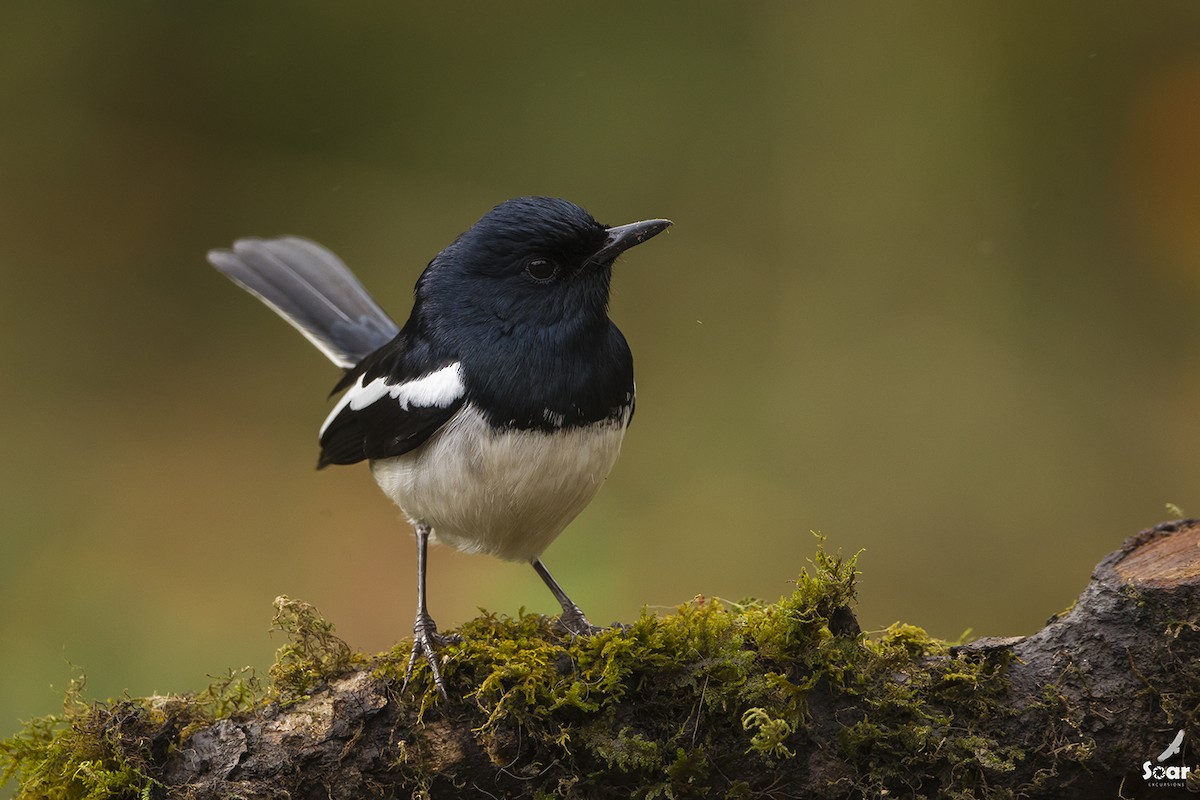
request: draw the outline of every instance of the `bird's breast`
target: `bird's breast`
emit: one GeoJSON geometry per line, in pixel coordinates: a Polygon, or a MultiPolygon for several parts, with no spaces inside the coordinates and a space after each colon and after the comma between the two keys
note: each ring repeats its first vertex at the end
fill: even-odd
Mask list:
{"type": "Polygon", "coordinates": [[[594,497],[617,460],[630,411],[587,425],[545,429],[495,427],[475,405],[468,403],[422,446],[404,455],[373,461],[370,467],[378,484],[414,523],[430,524],[435,538],[464,551],[487,553],[511,560],[529,560],[539,555],[594,497]]]}
{"type": "Polygon", "coordinates": [[[633,400],[634,385],[632,357],[625,339],[615,325],[606,320],[599,330],[567,336],[557,330],[524,331],[522,335],[497,339],[481,346],[461,348],[467,399],[485,412],[491,426],[503,428],[537,429],[549,432],[555,429],[575,427],[587,428],[620,416],[633,400]]]}

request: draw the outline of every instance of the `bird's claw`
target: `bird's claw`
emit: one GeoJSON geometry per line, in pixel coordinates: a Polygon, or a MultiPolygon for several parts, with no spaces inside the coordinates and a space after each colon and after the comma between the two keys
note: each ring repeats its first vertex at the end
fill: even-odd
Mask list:
{"type": "Polygon", "coordinates": [[[411,678],[418,656],[423,654],[432,674],[435,686],[443,699],[448,702],[449,698],[445,685],[437,655],[437,648],[461,642],[463,638],[456,634],[442,634],[437,631],[435,622],[426,614],[418,614],[414,629],[414,640],[401,691],[405,690],[411,678]]]}
{"type": "Polygon", "coordinates": [[[564,610],[556,624],[559,628],[573,637],[595,635],[605,629],[591,624],[582,611],[576,606],[572,605],[564,610]]]}

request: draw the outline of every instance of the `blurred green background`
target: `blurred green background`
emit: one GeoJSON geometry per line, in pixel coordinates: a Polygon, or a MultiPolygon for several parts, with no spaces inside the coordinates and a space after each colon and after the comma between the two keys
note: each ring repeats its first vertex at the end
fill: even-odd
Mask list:
{"type": "MultiPolygon", "coordinates": [[[[1200,6],[1190,2],[1145,4],[480,4],[40,2],[6,5],[0,41],[0,412],[0,736],[28,717],[54,711],[76,664],[87,672],[89,697],[193,690],[230,666],[266,666],[280,641],[267,634],[272,599],[283,592],[316,604],[356,649],[381,650],[409,634],[415,604],[411,534],[361,466],[315,472],[316,436],[337,371],[296,333],[206,265],[203,254],[242,235],[304,234],[336,250],[400,321],[408,314],[412,284],[428,259],[497,201],[532,192],[569,197],[609,224],[665,215],[677,226],[620,262],[611,311],[635,350],[640,405],[620,463],[597,501],[546,554],[547,565],[597,623],[704,596],[777,598],[814,550],[813,529],[846,554],[863,549],[860,617],[869,630],[903,619],[943,636],[1028,634],[1075,598],[1096,562],[1131,533],[1169,517],[1167,502],[1200,514],[1200,6]]],[[[431,557],[431,611],[444,628],[486,609],[557,609],[530,568],[437,548],[431,557]]]]}

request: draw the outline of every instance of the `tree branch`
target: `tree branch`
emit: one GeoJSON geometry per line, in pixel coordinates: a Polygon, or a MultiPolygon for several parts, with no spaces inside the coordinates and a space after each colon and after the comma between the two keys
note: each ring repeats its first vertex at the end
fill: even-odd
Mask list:
{"type": "Polygon", "coordinates": [[[0,757],[28,797],[46,796],[52,787],[82,796],[102,785],[111,796],[209,798],[358,798],[370,796],[617,797],[982,797],[1077,798],[1161,796],[1165,786],[1185,787],[1184,766],[1196,767],[1197,715],[1200,708],[1200,523],[1189,519],[1140,532],[1100,563],[1074,607],[1031,636],[948,645],[909,625],[896,625],[876,637],[862,635],[851,611],[856,562],[819,552],[791,595],[774,604],[728,605],[699,598],[664,617],[648,615],[618,630],[571,640],[538,615],[505,620],[488,614],[463,626],[464,643],[445,648],[444,669],[453,701],[443,705],[422,671],[404,696],[398,695],[408,645],[375,657],[353,654],[309,606],[280,598],[277,622],[291,633],[264,688],[248,675],[233,675],[202,695],[74,705],[64,720],[35,722],[25,734],[0,744],[0,757]],[[1156,761],[1180,731],[1183,751],[1156,761]]]}

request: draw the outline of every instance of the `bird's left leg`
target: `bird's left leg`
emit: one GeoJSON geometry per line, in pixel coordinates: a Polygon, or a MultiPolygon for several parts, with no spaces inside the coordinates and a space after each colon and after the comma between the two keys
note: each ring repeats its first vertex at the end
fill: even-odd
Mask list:
{"type": "Polygon", "coordinates": [[[558,625],[573,636],[597,634],[602,629],[590,623],[582,611],[565,593],[539,559],[535,558],[531,562],[533,567],[551,591],[562,607],[563,611],[558,625]]]}
{"type": "Polygon", "coordinates": [[[423,654],[430,668],[437,689],[445,701],[449,701],[437,656],[436,648],[461,641],[461,636],[440,634],[428,612],[426,601],[426,557],[430,529],[427,524],[419,523],[416,527],[418,582],[418,607],[414,629],[414,640],[401,692],[407,687],[419,654],[423,654]]]}

